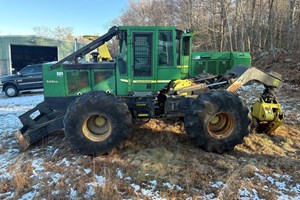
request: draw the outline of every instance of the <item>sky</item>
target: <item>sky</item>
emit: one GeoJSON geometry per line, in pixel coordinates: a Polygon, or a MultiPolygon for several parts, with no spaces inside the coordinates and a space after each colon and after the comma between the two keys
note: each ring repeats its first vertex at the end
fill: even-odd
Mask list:
{"type": "Polygon", "coordinates": [[[100,35],[106,33],[109,28],[110,28],[112,20],[118,18],[126,8],[128,4],[129,0],[0,0],[0,35],[30,35],[35,34],[32,27],[43,26],[53,29],[58,26],[63,27],[72,27],[74,36],[91,35],[96,34],[100,35]]]}

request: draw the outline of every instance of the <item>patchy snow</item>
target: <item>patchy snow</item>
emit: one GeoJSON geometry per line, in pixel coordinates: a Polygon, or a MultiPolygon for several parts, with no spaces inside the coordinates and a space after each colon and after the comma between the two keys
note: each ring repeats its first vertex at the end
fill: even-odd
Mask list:
{"type": "Polygon", "coordinates": [[[0,193],[0,199],[12,199],[14,195],[14,192],[8,192],[4,193],[0,193]]]}
{"type": "Polygon", "coordinates": [[[68,167],[70,166],[70,162],[66,159],[68,158],[63,158],[63,160],[62,160],[56,164],[59,165],[57,166],[63,165],[67,167],[68,167]]]}
{"type": "Polygon", "coordinates": [[[84,196],[86,197],[84,198],[88,198],[94,196],[96,194],[95,189],[97,187],[101,187],[103,186],[105,182],[105,178],[103,176],[95,175],[95,181],[90,183],[87,183],[87,188],[88,188],[84,196]]]}
{"type": "Polygon", "coordinates": [[[203,200],[216,200],[218,199],[214,196],[216,195],[212,193],[210,194],[204,194],[202,197],[203,200]]]}
{"type": "Polygon", "coordinates": [[[161,198],[160,195],[159,191],[154,191],[151,189],[141,189],[141,191],[142,195],[150,197],[157,199],[161,199],[161,200],[165,198],[161,198]]]}
{"type": "Polygon", "coordinates": [[[130,185],[134,190],[135,193],[141,193],[142,195],[147,197],[151,199],[157,199],[161,200],[166,199],[161,197],[160,192],[157,188],[158,185],[157,180],[151,180],[150,179],[149,184],[143,183],[142,186],[138,185],[139,184],[131,183],[130,185]]]}
{"type": "Polygon", "coordinates": [[[270,190],[267,184],[268,184],[268,183],[272,185],[276,190],[272,191],[276,193],[279,200],[280,199],[287,199],[285,198],[292,199],[300,199],[300,183],[298,182],[294,182],[289,174],[279,175],[281,174],[273,173],[272,175],[268,175],[262,174],[256,172],[255,175],[261,180],[263,184],[265,184],[267,185],[263,185],[263,189],[264,188],[268,191],[270,190]],[[296,193],[295,194],[292,198],[290,195],[290,192],[296,193]]]}
{"type": "Polygon", "coordinates": [[[243,199],[252,199],[253,197],[252,192],[245,188],[241,188],[243,189],[239,189],[240,198],[243,199]]]}
{"type": "Polygon", "coordinates": [[[181,186],[174,184],[168,183],[170,182],[167,182],[163,183],[163,187],[164,186],[168,188],[173,190],[174,189],[179,191],[183,191],[184,190],[181,186]]]}
{"type": "Polygon", "coordinates": [[[259,197],[259,194],[257,190],[255,189],[251,189],[250,191],[246,188],[243,188],[239,189],[239,191],[240,199],[245,200],[251,199],[254,200],[258,200],[263,199],[259,197]]]}
{"type": "Polygon", "coordinates": [[[100,175],[99,177],[99,175],[95,175],[96,181],[96,186],[103,186],[105,181],[105,178],[104,177],[100,175]]]}
{"type": "Polygon", "coordinates": [[[38,192],[34,191],[30,191],[32,192],[29,192],[25,194],[20,198],[18,199],[20,200],[24,200],[35,199],[35,198],[38,194],[38,192]]]}
{"type": "Polygon", "coordinates": [[[136,184],[132,183],[131,186],[134,190],[136,193],[139,189],[140,191],[140,186],[136,184]]]}
{"type": "Polygon", "coordinates": [[[50,193],[53,195],[56,195],[60,194],[60,191],[56,190],[54,190],[50,193]]]}
{"type": "Polygon", "coordinates": [[[56,184],[59,180],[60,179],[63,177],[62,174],[58,173],[55,173],[55,174],[51,176],[51,180],[49,181],[48,182],[49,185],[54,184],[56,184]]]}
{"type": "Polygon", "coordinates": [[[15,130],[19,127],[22,125],[18,119],[18,116],[22,114],[28,110],[34,107],[39,103],[43,101],[43,95],[41,94],[26,96],[20,96],[13,98],[9,98],[5,96],[3,95],[4,94],[0,95],[0,128],[1,126],[0,134],[4,133],[8,133],[15,130]]]}
{"type": "Polygon", "coordinates": [[[86,168],[85,170],[84,168],[84,173],[87,174],[91,173],[92,170],[90,168],[86,168]]]}
{"type": "Polygon", "coordinates": [[[75,189],[71,188],[70,193],[70,198],[73,199],[77,199],[77,191],[75,189]]]}
{"type": "Polygon", "coordinates": [[[145,190],[145,188],[142,188],[141,190],[142,194],[146,196],[158,198],[160,197],[160,195],[159,191],[155,191],[155,190],[157,186],[157,181],[155,180],[151,180],[149,181],[150,185],[147,185],[145,190]]]}
{"type": "Polygon", "coordinates": [[[210,186],[213,187],[218,188],[222,188],[225,184],[221,181],[218,181],[214,183],[210,186]]]}
{"type": "MultiPolygon", "coordinates": [[[[31,164],[32,170],[32,174],[28,177],[29,185],[25,193],[19,194],[18,199],[33,199],[40,198],[44,188],[52,186],[54,189],[51,193],[54,199],[62,194],[62,190],[59,189],[59,183],[67,185],[66,195],[71,199],[79,199],[83,198],[90,199],[95,197],[97,187],[103,187],[107,179],[105,172],[96,174],[92,165],[81,164],[80,159],[90,160],[89,156],[76,155],[72,157],[62,146],[58,147],[54,145],[43,146],[43,148],[32,146],[28,154],[20,152],[18,144],[11,131],[19,129],[22,126],[17,117],[43,101],[43,94],[36,94],[24,95],[14,98],[8,98],[0,94],[0,183],[6,182],[10,183],[13,181],[16,169],[21,169],[22,164],[31,164]],[[85,187],[80,191],[80,184],[74,185],[72,181],[76,179],[80,181],[81,177],[86,177],[91,178],[86,182],[81,182],[85,187]],[[85,195],[80,197],[80,192],[85,195]]],[[[280,174],[274,173],[267,174],[256,168],[254,175],[243,179],[244,182],[256,180],[258,185],[266,191],[274,193],[278,199],[300,199],[300,182],[295,180],[296,178],[287,173],[280,174]]],[[[149,179],[145,182],[138,185],[135,181],[135,177],[131,177],[120,167],[115,170],[116,177],[132,188],[137,196],[146,197],[150,199],[164,199],[161,190],[164,189],[171,190],[175,192],[185,192],[185,185],[173,184],[169,182],[153,179],[153,174],[143,174],[149,179]]],[[[216,193],[210,193],[213,191],[220,191],[226,184],[220,180],[215,182],[209,182],[208,185],[212,190],[201,194],[200,199],[217,199],[216,193]]],[[[300,119],[299,110],[292,107],[291,102],[283,100],[281,103],[288,116],[289,123],[296,123],[294,120],[300,119]],[[292,118],[296,112],[296,118],[292,118]]],[[[239,189],[240,199],[261,199],[258,189],[244,186],[239,189]]],[[[244,86],[241,90],[249,100],[254,101],[258,98],[253,97],[252,91],[259,93],[263,90],[263,86],[244,86]]],[[[16,191],[9,187],[4,191],[0,193],[0,199],[16,199],[16,191]]],[[[188,195],[185,199],[194,199],[188,195]]]]}
{"type": "Polygon", "coordinates": [[[94,184],[92,183],[88,183],[87,186],[88,188],[84,196],[86,198],[88,198],[94,196],[95,194],[94,184]]]}
{"type": "Polygon", "coordinates": [[[121,170],[121,169],[118,168],[116,171],[117,171],[117,176],[119,179],[123,179],[123,174],[121,170]]]}

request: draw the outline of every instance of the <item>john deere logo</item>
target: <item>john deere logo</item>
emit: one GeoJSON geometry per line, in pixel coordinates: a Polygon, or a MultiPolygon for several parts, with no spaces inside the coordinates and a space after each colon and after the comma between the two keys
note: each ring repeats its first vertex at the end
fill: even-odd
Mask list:
{"type": "Polygon", "coordinates": [[[276,86],[280,85],[279,84],[279,79],[278,81],[277,79],[273,81],[273,85],[276,86]]]}
{"type": "Polygon", "coordinates": [[[57,72],[56,75],[57,73],[57,77],[63,77],[63,72],[57,72]]]}

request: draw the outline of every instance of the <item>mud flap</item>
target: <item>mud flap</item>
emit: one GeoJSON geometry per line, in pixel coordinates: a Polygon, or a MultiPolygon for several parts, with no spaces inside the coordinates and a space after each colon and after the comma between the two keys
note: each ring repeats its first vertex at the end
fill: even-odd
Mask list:
{"type": "Polygon", "coordinates": [[[47,106],[46,102],[42,102],[34,108],[19,116],[20,121],[22,122],[23,126],[22,128],[13,132],[15,136],[20,144],[21,150],[25,151],[30,145],[35,143],[50,134],[54,132],[63,128],[63,121],[64,113],[58,112],[52,109],[47,106]]]}

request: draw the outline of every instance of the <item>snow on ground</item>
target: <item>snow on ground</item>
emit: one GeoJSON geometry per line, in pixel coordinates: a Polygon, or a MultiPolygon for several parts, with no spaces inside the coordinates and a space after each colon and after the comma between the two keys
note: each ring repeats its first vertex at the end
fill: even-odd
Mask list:
{"type": "MultiPolygon", "coordinates": [[[[39,103],[43,101],[43,94],[40,93],[23,95],[13,98],[9,98],[0,93],[0,118],[1,116],[0,125],[0,149],[5,149],[6,151],[0,151],[0,182],[5,182],[12,181],[17,174],[20,173],[20,169],[10,170],[11,166],[20,161],[23,155],[18,148],[18,144],[16,140],[13,136],[12,132],[20,128],[22,125],[18,118],[18,116],[29,110],[39,103]]],[[[32,167],[32,175],[28,178],[36,183],[29,191],[24,194],[20,195],[19,199],[33,199],[41,193],[41,188],[50,187],[57,184],[66,174],[45,170],[45,156],[41,156],[41,150],[37,147],[29,150],[32,158],[24,162],[30,163],[32,167]],[[41,183],[46,178],[47,180],[47,185],[41,183]]],[[[71,158],[72,159],[65,157],[58,160],[57,163],[52,163],[57,167],[72,168],[72,170],[76,176],[80,176],[82,171],[88,175],[93,171],[89,168],[82,168],[76,161],[82,158],[86,158],[86,156],[77,155],[71,158]]],[[[136,184],[131,182],[131,177],[126,177],[125,179],[135,192],[141,193],[142,195],[152,197],[156,199],[164,199],[159,197],[159,191],[155,191],[156,185],[156,180],[150,181],[150,185],[141,187],[136,184]]],[[[86,189],[84,197],[88,199],[96,195],[95,188],[103,186],[106,180],[102,175],[94,174],[94,181],[86,183],[86,189]]],[[[45,151],[46,157],[55,157],[59,149],[52,146],[48,146],[44,149],[45,151]]],[[[14,199],[16,194],[14,190],[6,192],[0,193],[0,199],[14,199]]],[[[73,199],[77,199],[77,190],[71,187],[68,198],[73,199]]],[[[122,172],[119,168],[116,173],[120,180],[124,179],[122,172]]],[[[50,193],[53,195],[60,195],[61,191],[55,190],[50,193]]],[[[70,180],[65,178],[65,184],[69,184],[70,180]]],[[[168,186],[171,184],[167,184],[168,187],[179,187],[177,186],[168,186]]]]}
{"type": "Polygon", "coordinates": [[[6,97],[3,93],[0,93],[0,119],[1,117],[0,126],[0,134],[4,133],[8,133],[20,127],[21,125],[20,121],[18,120],[18,116],[34,107],[34,106],[43,101],[43,94],[39,93],[27,95],[26,96],[22,95],[19,96],[14,98],[10,98],[6,97]]]}
{"type": "MultiPolygon", "coordinates": [[[[7,188],[0,185],[0,199],[34,199],[43,197],[43,189],[52,188],[51,194],[53,198],[62,198],[61,197],[69,199],[95,198],[96,189],[105,185],[108,181],[107,174],[96,174],[92,165],[80,164],[89,159],[89,157],[72,153],[69,149],[66,150],[54,145],[49,144],[43,148],[37,146],[32,148],[25,153],[19,151],[17,142],[12,135],[12,131],[20,128],[21,124],[18,119],[18,116],[43,101],[43,96],[41,93],[22,95],[14,98],[8,98],[1,94],[0,95],[0,183],[7,184],[7,188]],[[15,191],[15,187],[11,186],[11,182],[16,184],[16,177],[27,170],[20,166],[29,166],[30,176],[26,178],[28,185],[22,194],[15,191]],[[79,197],[80,187],[74,184],[74,180],[80,181],[81,177],[89,177],[88,181],[84,182],[83,196],[79,197]],[[67,191],[62,191],[63,186],[68,187],[67,191]]],[[[252,181],[261,186],[264,190],[274,194],[279,199],[300,199],[300,184],[288,173],[282,175],[274,173],[268,174],[258,169],[252,178],[242,178],[243,182],[252,181]]],[[[178,184],[174,184],[170,182],[159,182],[153,178],[144,183],[140,184],[135,182],[135,177],[126,176],[121,168],[116,168],[114,176],[133,190],[134,194],[142,198],[147,197],[150,199],[167,199],[161,195],[161,188],[179,192],[183,192],[187,189],[178,184]]],[[[260,194],[258,190],[245,184],[238,190],[240,199],[261,199],[260,194]]],[[[221,191],[228,187],[228,184],[218,180],[214,182],[209,182],[209,186],[212,190],[216,189],[221,191]]],[[[246,86],[241,89],[251,101],[255,99],[249,94],[253,94],[253,90],[262,90],[262,88],[254,86],[246,86]]],[[[290,111],[291,105],[284,100],[281,102],[285,111],[295,112],[299,118],[299,110],[294,108],[290,111]]],[[[212,193],[201,193],[195,198],[208,199],[216,199],[219,197],[212,193]]],[[[186,199],[194,199],[195,196],[190,196],[186,193],[186,199]]],[[[145,174],[146,178],[151,175],[145,174]]]]}

